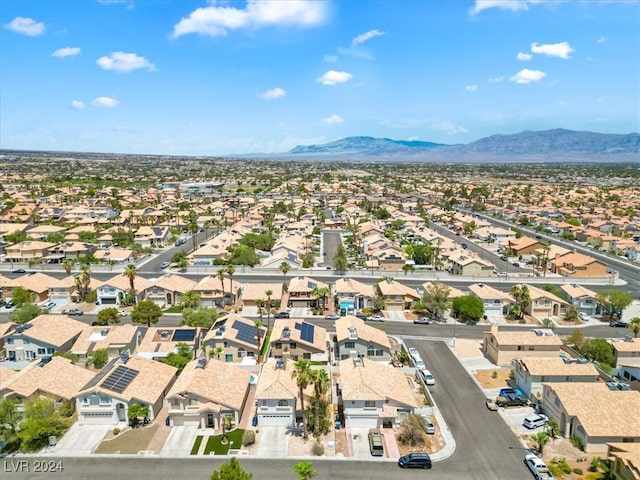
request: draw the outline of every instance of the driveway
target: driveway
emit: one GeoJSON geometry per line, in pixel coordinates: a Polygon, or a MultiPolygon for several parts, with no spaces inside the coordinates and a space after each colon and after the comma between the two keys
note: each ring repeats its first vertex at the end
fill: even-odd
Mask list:
{"type": "Polygon", "coordinates": [[[78,456],[91,455],[93,451],[101,442],[107,433],[115,427],[112,425],[81,425],[74,423],[64,436],[58,441],[57,445],[48,449],[42,453],[60,456],[78,456]]]}
{"type": "Polygon", "coordinates": [[[289,433],[287,427],[281,427],[275,426],[273,427],[260,427],[258,437],[257,435],[258,444],[257,455],[260,456],[272,458],[284,458],[288,456],[289,433]]]}
{"type": "Polygon", "coordinates": [[[190,455],[191,450],[195,441],[196,436],[199,434],[199,430],[197,426],[180,426],[176,427],[172,427],[168,437],[161,451],[160,455],[173,457],[186,456],[190,455]]]}
{"type": "Polygon", "coordinates": [[[405,321],[406,319],[405,315],[403,311],[388,311],[387,314],[389,319],[392,320],[400,320],[405,321]]]}
{"type": "MultiPolygon", "coordinates": [[[[369,449],[368,436],[369,428],[346,428],[347,441],[351,446],[352,458],[359,459],[359,460],[364,459],[368,460],[377,458],[372,456],[369,449]]],[[[385,457],[378,457],[383,458],[385,457]]]]}

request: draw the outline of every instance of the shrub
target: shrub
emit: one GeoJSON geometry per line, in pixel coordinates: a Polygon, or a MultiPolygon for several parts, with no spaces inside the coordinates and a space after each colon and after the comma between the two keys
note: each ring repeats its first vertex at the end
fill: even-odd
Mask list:
{"type": "Polygon", "coordinates": [[[494,370],[491,375],[492,380],[493,379],[497,379],[499,375],[497,371],[495,370],[494,370]]]}
{"type": "Polygon", "coordinates": [[[574,435],[573,434],[570,438],[571,443],[574,447],[584,451],[584,445],[581,439],[578,437],[574,435]]]}
{"type": "Polygon", "coordinates": [[[576,475],[581,475],[583,474],[583,470],[580,468],[577,467],[573,469],[573,473],[578,474],[576,475]]]}
{"type": "Polygon", "coordinates": [[[246,446],[251,445],[255,443],[255,432],[251,430],[246,430],[243,435],[242,442],[244,446],[246,446]]]}
{"type": "Polygon", "coordinates": [[[113,429],[113,435],[118,435],[120,433],[120,429],[117,427],[113,429]]]}
{"type": "Polygon", "coordinates": [[[317,441],[312,445],[311,451],[313,455],[318,456],[322,456],[324,453],[324,448],[323,444],[317,441]]]}

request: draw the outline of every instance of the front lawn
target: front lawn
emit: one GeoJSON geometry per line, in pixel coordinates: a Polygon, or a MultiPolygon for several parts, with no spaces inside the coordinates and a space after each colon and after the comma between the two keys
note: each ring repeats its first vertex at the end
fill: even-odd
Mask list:
{"type": "Polygon", "coordinates": [[[199,435],[198,435],[195,440],[194,444],[191,450],[190,455],[197,455],[199,451],[201,444],[203,440],[203,436],[199,435]]]}
{"type": "Polygon", "coordinates": [[[163,313],[182,313],[182,307],[179,305],[174,305],[164,310],[163,313]]]}
{"type": "Polygon", "coordinates": [[[204,451],[204,455],[210,455],[212,451],[216,455],[227,455],[230,448],[237,449],[241,448],[242,444],[242,438],[244,433],[244,429],[236,429],[227,433],[227,437],[228,443],[222,445],[222,435],[209,436],[204,451]]]}

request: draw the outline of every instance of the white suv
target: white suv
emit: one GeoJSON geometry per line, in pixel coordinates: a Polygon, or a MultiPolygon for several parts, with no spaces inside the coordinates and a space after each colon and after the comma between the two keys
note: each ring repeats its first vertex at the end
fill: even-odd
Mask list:
{"type": "Polygon", "coordinates": [[[535,414],[528,416],[524,420],[522,425],[529,429],[532,429],[546,425],[548,422],[548,416],[541,414],[535,414]]]}

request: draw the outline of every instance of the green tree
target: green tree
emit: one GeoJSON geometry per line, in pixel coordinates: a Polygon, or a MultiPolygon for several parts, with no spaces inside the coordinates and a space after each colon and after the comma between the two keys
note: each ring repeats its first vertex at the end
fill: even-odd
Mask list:
{"type": "Polygon", "coordinates": [[[630,320],[629,324],[629,328],[633,331],[634,337],[637,338],[639,333],[640,333],[640,317],[635,317],[630,320]]]}
{"type": "Polygon", "coordinates": [[[110,307],[102,309],[98,312],[97,317],[97,323],[102,324],[106,323],[111,325],[112,324],[119,323],[121,319],[121,315],[116,307],[110,307]]]}
{"type": "Polygon", "coordinates": [[[546,433],[552,438],[556,438],[556,437],[559,433],[559,426],[557,421],[553,419],[549,419],[549,420],[545,428],[546,433]]]}
{"type": "Polygon", "coordinates": [[[44,310],[38,306],[32,303],[24,303],[19,307],[9,314],[9,320],[17,324],[23,324],[29,322],[43,313],[44,313],[44,310]]]}
{"type": "Polygon", "coordinates": [[[427,286],[422,296],[421,301],[426,308],[433,313],[436,318],[441,318],[445,311],[450,307],[451,303],[449,296],[451,290],[449,286],[441,282],[434,282],[427,286]]]}
{"type": "Polygon", "coordinates": [[[201,294],[197,291],[192,289],[183,293],[180,297],[180,303],[181,307],[186,308],[194,309],[200,304],[201,300],[201,294]]]}
{"type": "Polygon", "coordinates": [[[13,232],[6,235],[5,234],[5,239],[8,243],[13,244],[15,244],[20,243],[25,241],[29,238],[26,232],[17,230],[13,232]]]}
{"type": "Polygon", "coordinates": [[[25,420],[20,423],[17,435],[20,441],[20,450],[24,452],[34,452],[48,445],[50,436],[60,437],[66,430],[70,423],[68,419],[64,418],[56,411],[54,401],[43,397],[37,396],[25,401],[24,406],[24,416],[25,420]]]}
{"type": "Polygon", "coordinates": [[[14,288],[12,292],[12,299],[13,303],[17,308],[24,304],[33,302],[34,296],[30,291],[21,286],[17,286],[19,287],[14,288]]]}
{"type": "Polygon", "coordinates": [[[233,305],[234,304],[233,283],[233,276],[235,272],[235,266],[232,264],[228,264],[225,269],[225,273],[228,275],[229,279],[229,293],[231,300],[231,304],[233,305]]]}
{"type": "Polygon", "coordinates": [[[529,437],[534,444],[536,445],[536,449],[539,454],[542,454],[543,449],[545,445],[549,442],[550,438],[548,434],[544,432],[539,432],[534,434],[529,437]]]}
{"type": "Polygon", "coordinates": [[[255,320],[254,322],[254,326],[256,329],[256,338],[258,354],[258,364],[260,364],[261,358],[261,350],[262,352],[261,345],[261,333],[262,333],[261,329],[263,325],[261,321],[259,320],[255,320]]]}
{"type": "Polygon", "coordinates": [[[320,435],[321,431],[320,412],[324,399],[330,385],[330,377],[325,369],[318,369],[316,370],[310,370],[310,380],[313,385],[315,402],[314,409],[314,435],[320,435]]]}
{"type": "Polygon", "coordinates": [[[584,332],[580,329],[575,329],[569,337],[567,338],[565,343],[568,345],[574,345],[577,350],[581,350],[582,346],[584,345],[585,339],[584,332]]]}
{"type": "Polygon", "coordinates": [[[594,339],[589,339],[585,341],[581,350],[580,353],[587,358],[598,362],[601,364],[606,364],[610,366],[615,365],[615,358],[612,345],[605,339],[598,338],[594,339]]]}
{"type": "Polygon", "coordinates": [[[130,292],[134,305],[138,303],[137,302],[135,287],[135,280],[137,276],[137,270],[134,264],[129,263],[125,268],[123,274],[129,280],[130,292]]]}
{"type": "Polygon", "coordinates": [[[248,265],[252,267],[256,265],[260,262],[260,258],[253,248],[246,245],[238,245],[227,247],[230,254],[227,262],[228,264],[239,265],[248,265]]]}
{"type": "Polygon", "coordinates": [[[613,289],[601,290],[596,294],[596,298],[599,304],[602,305],[609,314],[611,319],[617,314],[620,314],[627,306],[631,304],[633,300],[633,296],[629,293],[619,290],[613,289]]]}
{"type": "Polygon", "coordinates": [[[236,457],[232,457],[229,462],[221,465],[219,471],[214,471],[211,476],[210,480],[252,480],[253,476],[252,474],[245,471],[241,466],[236,457]]]}
{"type": "Polygon", "coordinates": [[[283,276],[283,291],[286,292],[287,290],[286,276],[290,269],[290,265],[286,262],[282,262],[279,266],[279,270],[282,272],[283,276]]]}
{"type": "Polygon", "coordinates": [[[269,289],[265,291],[265,295],[267,296],[266,306],[267,310],[267,330],[270,330],[271,325],[270,324],[270,319],[273,306],[271,297],[273,294],[273,290],[269,289]]]}
{"type": "Polygon", "coordinates": [[[316,476],[317,476],[318,472],[314,469],[312,463],[307,461],[299,461],[293,468],[294,473],[298,476],[298,480],[309,480],[316,476]]]}
{"type": "Polygon", "coordinates": [[[141,404],[134,404],[129,407],[128,412],[129,423],[131,427],[136,427],[140,423],[140,419],[144,419],[148,417],[149,411],[149,407],[141,404]]]}
{"type": "Polygon", "coordinates": [[[165,363],[174,367],[178,369],[178,373],[182,371],[187,364],[193,359],[193,354],[191,349],[188,344],[184,343],[178,343],[176,347],[177,352],[171,352],[166,355],[165,363]]]}
{"type": "Polygon", "coordinates": [[[51,233],[50,233],[46,236],[44,241],[57,245],[65,241],[65,234],[61,232],[53,232],[51,233]]]}
{"type": "Polygon", "coordinates": [[[223,309],[226,304],[226,298],[224,281],[225,279],[225,269],[222,268],[217,270],[216,274],[216,278],[220,281],[221,285],[222,295],[222,307],[223,309]]]}
{"type": "Polygon", "coordinates": [[[336,249],[333,256],[332,262],[332,266],[334,270],[339,271],[344,271],[348,270],[349,265],[348,263],[346,250],[341,242],[336,249]]]}
{"type": "Polygon", "coordinates": [[[469,295],[467,296],[463,296],[457,297],[452,300],[452,312],[456,319],[459,315],[464,320],[477,321],[481,319],[484,313],[484,306],[482,300],[474,296],[469,295]]]}
{"type": "Polygon", "coordinates": [[[10,398],[0,398],[0,436],[3,434],[13,436],[22,418],[22,413],[18,407],[19,403],[18,397],[10,398]]]}
{"type": "Polygon", "coordinates": [[[306,425],[306,416],[304,413],[305,409],[304,404],[304,391],[313,379],[309,360],[301,359],[294,364],[294,369],[292,373],[292,378],[294,378],[299,389],[299,395],[301,402],[301,406],[303,422],[303,436],[306,440],[308,437],[306,425]]]}
{"type": "Polygon", "coordinates": [[[153,324],[157,323],[162,314],[161,308],[152,301],[148,300],[142,300],[134,308],[131,314],[131,319],[133,323],[146,324],[148,328],[153,324]]]}
{"type": "Polygon", "coordinates": [[[106,365],[109,359],[108,358],[107,349],[98,349],[91,354],[89,358],[87,363],[97,369],[100,369],[106,365]]]}
{"type": "Polygon", "coordinates": [[[84,301],[90,290],[91,276],[90,269],[88,265],[83,265],[79,275],[75,277],[75,285],[78,292],[79,300],[84,301]]]}
{"type": "Polygon", "coordinates": [[[71,261],[67,259],[65,259],[64,261],[63,259],[62,265],[64,269],[67,276],[71,276],[72,269],[73,265],[71,261]]]}
{"type": "Polygon", "coordinates": [[[206,307],[202,306],[196,309],[187,309],[183,310],[180,325],[185,326],[198,327],[209,330],[221,314],[217,308],[213,307],[206,307]]]}
{"type": "Polygon", "coordinates": [[[528,286],[520,284],[511,286],[510,293],[514,299],[518,307],[515,311],[514,316],[516,318],[523,318],[526,307],[531,304],[531,298],[528,286]]]}
{"type": "Polygon", "coordinates": [[[187,259],[187,255],[185,251],[181,250],[179,250],[172,255],[171,259],[171,263],[179,264],[182,260],[186,260],[187,259]]]}

